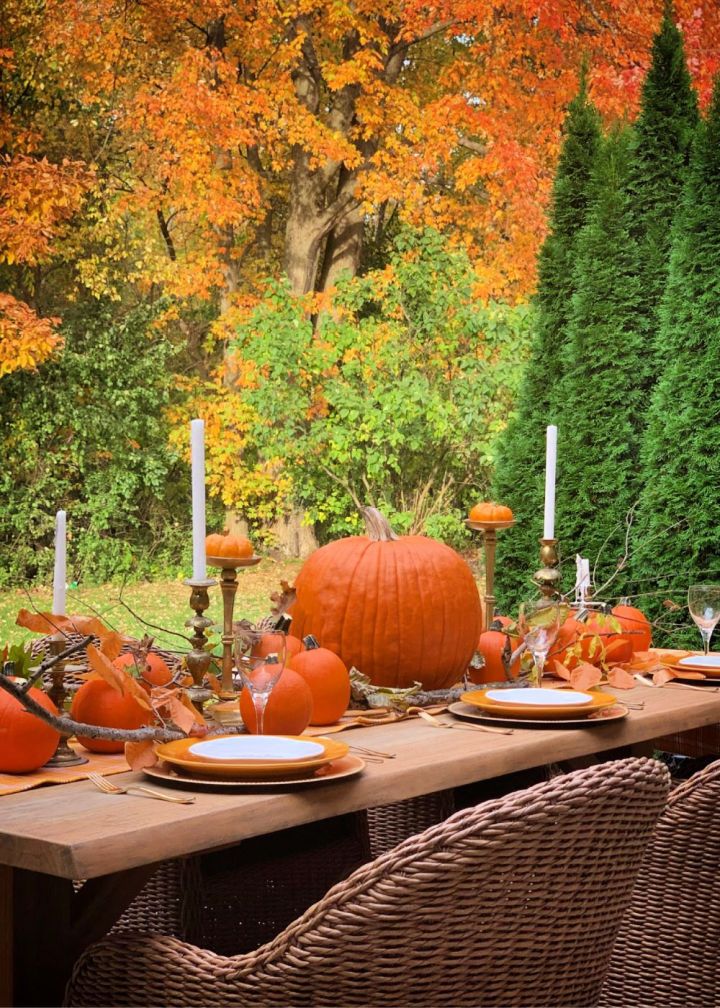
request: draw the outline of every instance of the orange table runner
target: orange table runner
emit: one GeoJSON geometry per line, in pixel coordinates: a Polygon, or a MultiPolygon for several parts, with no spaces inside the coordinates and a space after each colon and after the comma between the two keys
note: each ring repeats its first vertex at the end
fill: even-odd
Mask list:
{"type": "Polygon", "coordinates": [[[95,754],[87,752],[77,743],[73,741],[69,746],[89,759],[87,763],[68,767],[44,767],[32,773],[24,774],[16,774],[0,773],[0,796],[27,790],[44,785],[69,783],[87,778],[88,772],[94,772],[104,776],[128,771],[130,768],[123,754],[95,754]]]}

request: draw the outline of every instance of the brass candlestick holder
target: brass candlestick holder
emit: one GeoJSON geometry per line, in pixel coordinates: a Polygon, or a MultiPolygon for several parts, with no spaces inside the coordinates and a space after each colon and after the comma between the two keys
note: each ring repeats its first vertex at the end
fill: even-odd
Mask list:
{"type": "MultiPolygon", "coordinates": [[[[55,752],[45,765],[51,767],[66,767],[80,765],[89,762],[87,758],[72,750],[68,744],[69,735],[61,734],[57,747],[55,752]]],[[[67,692],[64,680],[66,670],[64,660],[53,665],[49,672],[52,683],[51,688],[47,691],[49,696],[55,704],[62,717],[67,692]]],[[[65,636],[59,632],[50,637],[49,650],[51,656],[59,655],[69,645],[65,636]]]]}
{"type": "Polygon", "coordinates": [[[192,702],[199,712],[203,714],[203,704],[213,695],[211,690],[204,686],[204,678],[213,657],[207,649],[208,640],[205,632],[214,622],[203,615],[210,603],[208,589],[218,584],[215,579],[205,579],[201,581],[187,579],[183,582],[191,588],[190,605],[196,615],[185,622],[185,626],[192,628],[194,632],[191,641],[193,648],[186,656],[186,662],[194,684],[187,690],[192,702]]]}
{"type": "Polygon", "coordinates": [[[492,622],[495,614],[494,581],[495,555],[497,540],[497,532],[514,526],[515,520],[491,522],[476,522],[469,519],[464,522],[469,529],[482,532],[483,538],[485,561],[485,594],[483,600],[483,613],[482,630],[488,629],[492,622]]]}
{"type": "Polygon", "coordinates": [[[540,556],[541,568],[534,574],[533,579],[545,597],[548,601],[561,594],[559,589],[561,578],[559,567],[560,561],[557,546],[558,540],[540,538],[540,556]]]}
{"type": "Polygon", "coordinates": [[[238,569],[256,566],[262,558],[258,556],[235,558],[208,556],[207,563],[212,566],[221,568],[221,579],[220,583],[223,599],[223,633],[222,637],[223,651],[221,684],[222,686],[221,699],[233,699],[237,694],[233,682],[232,674],[233,668],[233,646],[234,642],[233,627],[233,618],[235,599],[238,587],[237,574],[238,569]]]}

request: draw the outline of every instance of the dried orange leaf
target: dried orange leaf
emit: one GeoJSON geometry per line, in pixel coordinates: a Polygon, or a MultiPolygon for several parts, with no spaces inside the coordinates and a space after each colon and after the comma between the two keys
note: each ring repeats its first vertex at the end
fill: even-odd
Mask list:
{"type": "Polygon", "coordinates": [[[653,675],[653,681],[656,686],[661,686],[670,681],[676,678],[675,673],[670,669],[665,667],[656,669],[653,675]]]}
{"type": "Polygon", "coordinates": [[[196,722],[194,715],[185,705],[181,700],[179,694],[169,698],[166,704],[166,709],[169,717],[183,733],[188,734],[196,722]]]}
{"type": "Polygon", "coordinates": [[[20,609],[16,618],[16,625],[30,630],[34,632],[45,634],[55,632],[59,627],[59,621],[63,617],[54,617],[50,614],[38,613],[31,612],[26,609],[20,609]]]}
{"type": "Polygon", "coordinates": [[[568,668],[561,662],[557,659],[554,659],[554,668],[553,670],[554,674],[567,681],[570,681],[572,674],[568,668]]]}
{"type": "Polygon", "coordinates": [[[602,673],[600,669],[588,663],[582,663],[571,673],[570,682],[574,689],[581,690],[587,690],[599,684],[602,680],[602,673]]]}
{"type": "Polygon", "coordinates": [[[125,678],[125,673],[120,669],[116,668],[108,658],[104,655],[91,643],[87,648],[88,661],[93,671],[102,679],[121,693],[124,692],[122,679],[125,678]]]}
{"type": "Polygon", "coordinates": [[[100,650],[106,657],[112,661],[120,655],[124,640],[122,636],[114,631],[106,631],[105,636],[101,638],[100,650]]]}
{"type": "Polygon", "coordinates": [[[206,672],[206,678],[210,687],[215,693],[220,693],[222,689],[221,682],[216,675],[210,672],[206,672]]]}
{"type": "Polygon", "coordinates": [[[616,666],[607,672],[607,680],[610,685],[619,689],[630,689],[635,687],[636,683],[633,676],[626,669],[621,666],[616,666]]]}
{"type": "Polygon", "coordinates": [[[183,690],[178,690],[177,695],[179,696],[180,700],[193,715],[197,724],[204,725],[205,721],[202,715],[194,705],[187,693],[183,690]]]}
{"type": "Polygon", "coordinates": [[[125,758],[132,769],[137,771],[147,767],[151,767],[157,763],[158,759],[155,750],[155,743],[151,740],[142,740],[140,741],[130,741],[125,743],[125,758]]]}

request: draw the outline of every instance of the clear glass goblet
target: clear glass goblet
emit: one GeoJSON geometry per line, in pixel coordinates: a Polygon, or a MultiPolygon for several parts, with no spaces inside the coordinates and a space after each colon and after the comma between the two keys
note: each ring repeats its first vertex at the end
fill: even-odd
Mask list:
{"type": "Polygon", "coordinates": [[[521,604],[518,623],[525,643],[533,658],[534,666],[533,671],[537,686],[541,686],[545,663],[548,654],[557,637],[559,630],[569,611],[567,604],[550,599],[534,599],[521,604]]]}
{"type": "Polygon", "coordinates": [[[269,698],[285,667],[287,651],[285,633],[277,630],[265,631],[245,627],[236,629],[234,639],[236,665],[244,686],[248,689],[252,699],[256,717],[256,734],[260,735],[264,734],[264,716],[269,698]]]}
{"type": "Polygon", "coordinates": [[[720,619],[720,585],[704,584],[690,586],[688,592],[688,606],[690,614],[699,629],[703,643],[705,656],[709,655],[710,642],[714,629],[720,619]]]}

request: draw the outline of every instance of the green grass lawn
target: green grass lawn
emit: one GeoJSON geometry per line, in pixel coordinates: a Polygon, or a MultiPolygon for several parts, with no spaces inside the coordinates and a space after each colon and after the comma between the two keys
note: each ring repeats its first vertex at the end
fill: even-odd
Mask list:
{"type": "MultiPolygon", "coordinates": [[[[185,634],[184,622],[193,615],[188,605],[190,590],[181,580],[152,583],[145,582],[127,585],[103,585],[67,589],[67,613],[97,615],[114,628],[133,637],[140,637],[145,633],[153,635],[159,646],[175,650],[186,650],[188,645],[167,631],[185,634]],[[156,626],[144,626],[143,621],[156,626]]],[[[257,619],[270,613],[270,594],[279,589],[281,579],[293,583],[301,564],[300,560],[275,560],[265,557],[257,567],[239,571],[235,611],[235,618],[257,619]]],[[[18,590],[5,590],[0,593],[0,646],[6,642],[19,642],[34,635],[14,625],[18,610],[24,608],[48,611],[53,603],[50,587],[33,589],[29,592],[18,590]]],[[[211,605],[205,615],[222,624],[222,599],[220,587],[210,589],[211,605]]]]}

